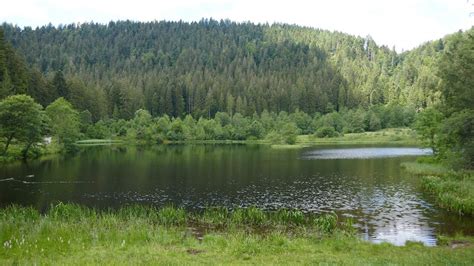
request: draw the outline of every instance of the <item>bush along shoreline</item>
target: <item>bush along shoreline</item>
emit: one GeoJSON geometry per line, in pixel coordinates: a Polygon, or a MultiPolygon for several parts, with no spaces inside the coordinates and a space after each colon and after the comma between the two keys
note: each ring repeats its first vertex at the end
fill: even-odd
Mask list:
{"type": "Polygon", "coordinates": [[[52,206],[45,212],[41,213],[30,207],[10,206],[0,210],[0,264],[122,264],[126,261],[132,264],[210,264],[235,263],[270,264],[293,263],[384,264],[388,263],[405,264],[469,264],[474,256],[473,239],[468,237],[454,238],[441,238],[437,247],[427,247],[415,242],[407,242],[405,246],[395,246],[387,243],[375,244],[359,239],[349,220],[341,221],[335,214],[309,215],[297,210],[282,210],[267,212],[253,207],[231,210],[223,208],[209,208],[199,213],[191,213],[179,208],[172,207],[156,208],[136,205],[113,210],[97,210],[77,205],[60,203],[52,206]]]}

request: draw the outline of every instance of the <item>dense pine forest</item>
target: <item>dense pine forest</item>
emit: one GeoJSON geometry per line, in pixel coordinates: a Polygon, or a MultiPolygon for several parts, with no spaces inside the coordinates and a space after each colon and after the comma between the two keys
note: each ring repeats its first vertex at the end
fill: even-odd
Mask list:
{"type": "MultiPolygon", "coordinates": [[[[390,127],[415,126],[430,146],[442,152],[462,143],[472,143],[471,113],[458,117],[453,128],[465,127],[455,132],[441,133],[440,121],[468,110],[472,113],[472,56],[473,30],[451,34],[442,39],[428,42],[410,51],[398,53],[392,48],[377,45],[371,37],[358,37],[342,33],[284,24],[257,24],[203,19],[198,22],[139,22],[125,21],[111,22],[107,25],[92,23],[22,28],[4,23],[0,29],[0,100],[11,95],[26,94],[33,97],[4,100],[6,108],[18,102],[28,103],[34,100],[46,108],[47,118],[37,128],[44,124],[53,124],[41,131],[59,136],[60,142],[72,144],[82,136],[88,138],[130,137],[155,142],[189,140],[220,140],[273,139],[277,142],[294,143],[296,134],[316,134],[321,137],[329,137],[351,132],[372,131],[390,127]],[[450,139],[437,137],[448,133],[456,137],[450,139]],[[465,71],[459,79],[466,84],[458,83],[457,71],[465,71]]],[[[3,129],[7,145],[14,139],[36,139],[17,133],[19,127],[12,123],[10,131],[3,129]]]]}
{"type": "Polygon", "coordinates": [[[341,33],[288,25],[259,25],[226,21],[204,20],[195,23],[173,22],[153,22],[145,23],[125,21],[111,22],[107,25],[90,23],[81,25],[49,26],[33,29],[27,27],[23,29],[7,24],[3,25],[5,40],[15,48],[19,57],[10,62],[10,66],[23,69],[10,78],[14,84],[13,89],[3,88],[2,95],[26,92],[44,106],[61,96],[70,100],[77,108],[90,111],[95,120],[108,117],[130,119],[138,108],[144,108],[154,116],[165,114],[175,117],[191,114],[195,117],[213,117],[216,112],[239,113],[245,116],[263,112],[293,112],[298,109],[309,114],[329,112],[383,104],[408,105],[418,108],[423,108],[437,101],[435,90],[439,83],[435,68],[436,61],[456,35],[425,44],[414,50],[399,54],[387,47],[378,45],[368,36],[364,38],[341,33]],[[35,70],[28,73],[26,65],[35,70]],[[37,71],[45,75],[43,80],[37,71]]]}

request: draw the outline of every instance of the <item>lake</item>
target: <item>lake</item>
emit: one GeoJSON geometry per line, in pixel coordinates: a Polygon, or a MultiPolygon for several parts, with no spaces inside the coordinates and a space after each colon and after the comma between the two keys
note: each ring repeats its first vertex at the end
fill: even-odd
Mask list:
{"type": "Polygon", "coordinates": [[[265,145],[162,145],[147,147],[99,146],[84,148],[79,154],[69,157],[58,156],[46,159],[0,166],[0,207],[12,204],[30,205],[41,210],[58,201],[77,203],[98,208],[115,208],[127,204],[148,204],[156,206],[172,204],[197,212],[208,206],[244,207],[255,206],[269,210],[281,208],[294,208],[313,213],[335,211],[340,217],[352,217],[363,238],[375,242],[387,241],[399,245],[404,244],[406,240],[421,241],[427,245],[436,245],[436,234],[452,234],[459,232],[470,235],[474,234],[474,223],[472,219],[451,214],[435,206],[433,198],[421,190],[419,178],[407,174],[400,167],[400,163],[415,160],[417,156],[431,154],[430,150],[402,147],[321,146],[296,150],[274,149],[265,145]]]}

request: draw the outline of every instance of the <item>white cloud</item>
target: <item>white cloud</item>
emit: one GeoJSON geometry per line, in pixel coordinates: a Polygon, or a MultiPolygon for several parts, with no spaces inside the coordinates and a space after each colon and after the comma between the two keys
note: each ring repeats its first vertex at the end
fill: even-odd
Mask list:
{"type": "Polygon", "coordinates": [[[5,21],[23,26],[38,26],[48,24],[50,21],[53,25],[92,21],[106,23],[111,20],[121,20],[128,19],[141,21],[162,20],[173,20],[196,21],[202,18],[229,19],[236,21],[269,22],[282,22],[345,32],[362,36],[371,35],[377,43],[392,46],[396,46],[399,50],[412,48],[426,41],[439,38],[460,29],[467,29],[473,25],[474,17],[469,17],[469,13],[474,11],[473,1],[469,2],[465,0],[400,0],[396,1],[370,0],[351,1],[347,0],[336,0],[330,1],[318,0],[308,1],[300,0],[282,1],[278,0],[270,1],[244,0],[237,1],[225,0],[205,0],[187,1],[183,0],[161,1],[148,1],[144,0],[124,1],[120,0],[112,1],[86,0],[67,1],[61,0],[17,0],[3,2],[0,11],[0,21],[5,21]]]}

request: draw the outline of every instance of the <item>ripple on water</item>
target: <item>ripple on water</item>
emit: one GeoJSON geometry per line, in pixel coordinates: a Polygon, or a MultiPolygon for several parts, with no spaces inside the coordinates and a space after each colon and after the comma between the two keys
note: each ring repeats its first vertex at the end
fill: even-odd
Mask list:
{"type": "Polygon", "coordinates": [[[312,177],[302,178],[294,182],[289,181],[286,185],[252,184],[241,189],[232,194],[221,191],[210,190],[204,194],[195,193],[192,188],[185,191],[174,191],[170,188],[155,190],[148,193],[128,192],[108,194],[102,194],[88,195],[100,199],[113,199],[123,202],[148,202],[162,205],[168,203],[172,203],[191,209],[200,209],[212,206],[225,206],[230,208],[256,206],[268,210],[274,210],[282,208],[299,209],[305,212],[318,213],[334,211],[343,217],[352,217],[356,226],[361,232],[364,238],[377,243],[387,241],[396,245],[402,245],[407,241],[420,241],[427,245],[436,245],[435,233],[424,212],[431,207],[413,192],[411,188],[402,184],[369,188],[364,187],[362,183],[352,182],[347,186],[338,185],[328,177],[312,177]]]}

